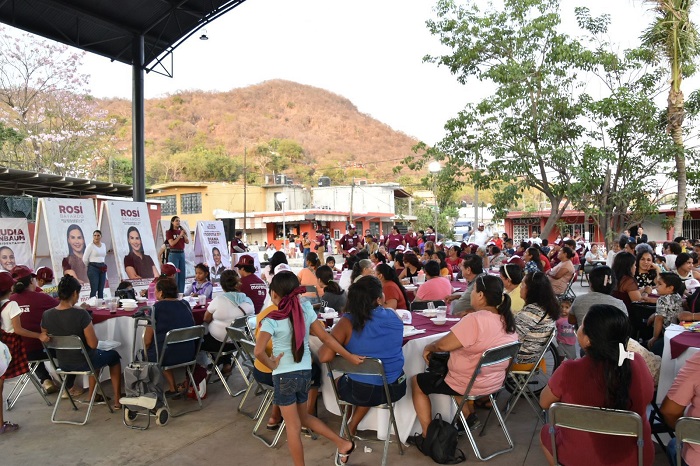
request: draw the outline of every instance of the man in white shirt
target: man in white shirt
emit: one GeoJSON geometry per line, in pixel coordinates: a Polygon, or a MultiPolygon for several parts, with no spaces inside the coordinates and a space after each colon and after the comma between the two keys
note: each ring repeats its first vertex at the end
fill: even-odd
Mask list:
{"type": "Polygon", "coordinates": [[[491,236],[489,232],[485,230],[485,226],[484,223],[479,223],[477,229],[473,235],[473,243],[481,247],[485,246],[490,237],[491,236]]]}

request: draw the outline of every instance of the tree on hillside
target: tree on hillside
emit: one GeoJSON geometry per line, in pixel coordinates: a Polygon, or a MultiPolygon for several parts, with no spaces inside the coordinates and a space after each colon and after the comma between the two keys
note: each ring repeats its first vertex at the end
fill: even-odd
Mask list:
{"type": "Polygon", "coordinates": [[[71,52],[68,47],[43,40],[39,40],[28,34],[17,37],[10,36],[0,28],[0,122],[25,137],[21,144],[3,145],[0,157],[6,165],[17,168],[74,176],[93,177],[106,153],[111,154],[111,138],[115,121],[108,118],[106,112],[99,111],[94,101],[87,93],[87,76],[78,71],[82,54],[71,52]]]}
{"type": "Polygon", "coordinates": [[[255,159],[259,168],[261,176],[268,174],[279,174],[294,164],[302,162],[305,154],[302,146],[295,141],[286,139],[279,139],[273,138],[266,143],[258,145],[253,151],[255,159]]]}
{"type": "Polygon", "coordinates": [[[642,48],[626,50],[620,53],[607,41],[610,15],[592,18],[588,8],[576,8],[578,24],[589,33],[593,48],[586,56],[586,69],[591,77],[586,82],[593,83],[597,94],[603,89],[601,98],[584,94],[588,135],[581,157],[574,166],[575,179],[569,194],[573,206],[591,216],[606,240],[612,240],[621,232],[657,213],[663,188],[661,184],[666,176],[673,150],[671,142],[660,130],[660,110],[653,101],[665,84],[666,73],[648,49],[642,48]]]}
{"type": "Polygon", "coordinates": [[[452,52],[439,56],[427,56],[425,60],[449,68],[461,84],[468,84],[473,78],[493,86],[493,94],[476,103],[468,103],[464,110],[445,124],[448,134],[435,151],[423,151],[421,157],[441,159],[439,154],[444,154],[445,168],[456,180],[463,182],[469,179],[483,189],[497,182],[504,183],[504,189],[495,194],[493,210],[500,217],[521,198],[524,189],[533,188],[545,195],[551,206],[551,213],[541,236],[546,237],[569,204],[566,194],[570,186],[572,160],[581,154],[584,129],[578,121],[584,109],[573,91],[576,83],[574,69],[578,56],[579,44],[557,30],[560,24],[558,0],[505,0],[500,11],[492,7],[482,12],[479,6],[482,2],[471,0],[458,4],[451,0],[439,0],[436,7],[437,20],[428,20],[428,28],[452,52]]]}
{"type": "Polygon", "coordinates": [[[674,222],[675,235],[682,235],[683,220],[687,201],[687,186],[686,157],[683,138],[683,121],[685,117],[684,96],[681,87],[683,77],[692,75],[695,69],[694,60],[698,54],[698,31],[696,27],[690,20],[690,12],[694,5],[694,0],[646,0],[656,14],[656,19],[643,34],[642,39],[645,45],[652,47],[660,53],[668,62],[670,66],[670,87],[667,102],[666,128],[674,143],[674,155],[678,185],[678,192],[676,212],[674,222]]]}

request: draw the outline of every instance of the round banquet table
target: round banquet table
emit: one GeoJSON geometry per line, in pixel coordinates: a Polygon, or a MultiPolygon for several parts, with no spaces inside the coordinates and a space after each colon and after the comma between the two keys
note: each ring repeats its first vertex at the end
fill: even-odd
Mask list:
{"type": "MultiPolygon", "coordinates": [[[[395,403],[394,408],[400,439],[404,444],[408,436],[421,429],[413,405],[411,393],[411,380],[413,376],[424,371],[426,366],[422,356],[425,346],[439,339],[446,334],[457,321],[448,321],[444,326],[436,326],[427,318],[418,313],[412,313],[413,321],[412,325],[419,329],[426,329],[425,333],[404,338],[403,346],[404,362],[404,371],[407,377],[407,390],[406,395],[395,403]]],[[[357,430],[376,430],[378,439],[385,439],[389,421],[389,413],[387,409],[372,408],[359,425],[357,430]]],[[[321,394],[326,409],[333,414],[340,415],[340,410],[335,398],[334,392],[325,367],[322,369],[321,394]]],[[[438,412],[442,413],[444,417],[453,413],[453,407],[449,397],[437,395],[431,395],[433,416],[438,412]]],[[[312,353],[316,355],[321,344],[317,337],[311,337],[310,342],[312,353]]],[[[333,374],[336,378],[342,374],[333,374]]]]}
{"type": "Polygon", "coordinates": [[[700,333],[688,335],[689,332],[679,325],[672,324],[667,327],[664,333],[664,348],[661,363],[658,388],[657,389],[657,396],[656,400],[659,405],[662,403],[676,376],[685,363],[689,358],[700,350],[700,333]],[[672,357],[672,344],[670,340],[682,334],[685,336],[693,336],[697,338],[697,343],[686,345],[688,347],[675,357],[672,357]]]}

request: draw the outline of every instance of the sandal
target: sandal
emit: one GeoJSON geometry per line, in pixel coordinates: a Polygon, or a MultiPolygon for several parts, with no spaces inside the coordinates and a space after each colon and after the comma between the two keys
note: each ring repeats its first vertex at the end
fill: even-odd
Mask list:
{"type": "Polygon", "coordinates": [[[102,403],[106,403],[106,401],[110,401],[111,401],[111,397],[110,399],[108,396],[106,400],[105,399],[101,394],[96,394],[94,401],[95,404],[102,403]]]}
{"type": "Polygon", "coordinates": [[[222,374],[224,378],[228,378],[232,373],[233,367],[230,365],[224,365],[221,370],[222,374]]]}
{"type": "Polygon", "coordinates": [[[337,450],[336,455],[335,462],[336,466],[341,466],[346,465],[348,461],[350,456],[353,452],[355,450],[356,446],[355,441],[351,440],[352,445],[350,449],[346,452],[345,453],[341,453],[337,450]],[[346,461],[341,461],[344,459],[346,461]]]}
{"type": "Polygon", "coordinates": [[[282,423],[282,420],[274,422],[268,422],[266,426],[266,429],[269,430],[274,431],[279,429],[282,423]]]}
{"type": "Polygon", "coordinates": [[[5,421],[0,428],[0,435],[3,434],[16,431],[21,427],[17,424],[14,424],[8,421],[5,421]]]}

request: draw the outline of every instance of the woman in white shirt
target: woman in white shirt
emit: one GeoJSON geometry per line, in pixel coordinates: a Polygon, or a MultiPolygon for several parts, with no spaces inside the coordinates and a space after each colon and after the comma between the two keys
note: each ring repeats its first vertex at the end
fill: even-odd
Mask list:
{"type": "MultiPolygon", "coordinates": [[[[208,331],[204,337],[201,349],[205,351],[215,353],[219,351],[221,344],[226,338],[226,329],[237,318],[254,313],[254,306],[252,300],[243,293],[237,291],[240,286],[240,279],[234,270],[225,270],[220,276],[220,283],[224,293],[216,296],[209,304],[203,319],[208,325],[208,331]]],[[[222,372],[226,377],[232,370],[230,355],[226,358],[222,358],[218,363],[223,364],[222,372]]],[[[224,350],[229,351],[234,349],[233,344],[227,344],[224,350]]]]}
{"type": "Polygon", "coordinates": [[[96,296],[102,300],[107,268],[105,261],[107,251],[105,244],[101,242],[102,235],[100,230],[93,231],[93,241],[88,244],[83,254],[83,261],[87,268],[87,274],[91,289],[90,297],[96,296]]]}

